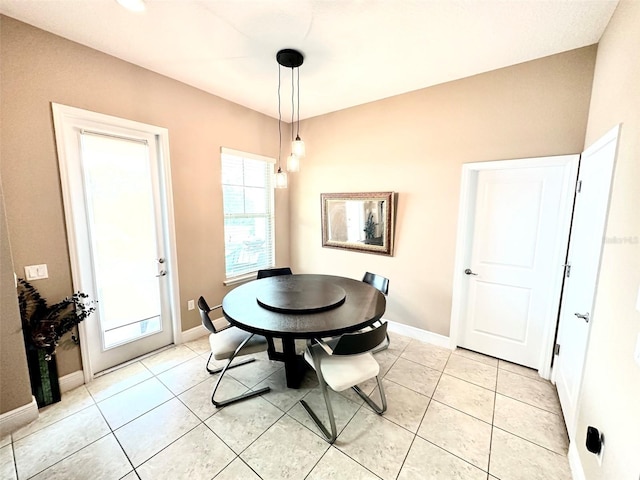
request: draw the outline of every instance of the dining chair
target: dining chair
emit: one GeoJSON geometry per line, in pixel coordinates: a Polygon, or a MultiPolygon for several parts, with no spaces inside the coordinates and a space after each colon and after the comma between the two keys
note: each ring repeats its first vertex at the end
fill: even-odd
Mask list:
{"type": "Polygon", "coordinates": [[[329,432],[317,415],[304,400],[300,400],[301,404],[321,431],[326,441],[333,444],[337,437],[337,429],[327,386],[338,393],[351,387],[377,414],[383,414],[387,408],[386,398],[382,383],[379,377],[380,367],[371,352],[384,340],[387,329],[387,323],[385,322],[370,330],[344,334],[339,337],[326,341],[319,339],[308,340],[304,356],[306,362],[315,370],[327,409],[331,432],[329,432]],[[381,400],[381,405],[377,404],[359,388],[358,384],[375,377],[381,400]]]}
{"type": "Polygon", "coordinates": [[[264,269],[258,270],[257,275],[257,279],[260,279],[275,276],[287,275],[291,275],[292,271],[290,267],[279,267],[281,268],[264,269]]]}
{"type": "Polygon", "coordinates": [[[215,399],[216,392],[226,371],[231,368],[253,362],[255,358],[249,358],[232,364],[233,360],[238,357],[267,350],[267,341],[265,337],[242,330],[229,324],[224,325],[220,328],[216,326],[209,316],[210,312],[223,306],[219,305],[210,308],[204,297],[200,296],[198,300],[198,307],[201,317],[203,326],[210,332],[209,341],[211,352],[206,364],[207,371],[211,374],[220,373],[213,390],[211,400],[216,407],[221,407],[268,392],[271,388],[267,387],[228,399],[219,401],[215,399]],[[214,368],[208,368],[212,357],[216,360],[228,359],[224,367],[214,368]]]}
{"type": "MultiPolygon", "coordinates": [[[[257,279],[267,278],[269,277],[285,275],[292,275],[292,271],[290,267],[280,267],[278,268],[264,269],[258,270],[257,275],[257,279]]],[[[274,342],[272,337],[267,337],[268,347],[268,353],[269,359],[274,360],[280,359],[280,352],[276,351],[274,342]]]]}
{"type": "MultiPolygon", "coordinates": [[[[388,295],[389,287],[389,279],[381,275],[369,272],[366,272],[363,277],[362,281],[372,286],[380,291],[386,296],[388,295]]],[[[384,350],[388,348],[390,344],[390,338],[387,332],[384,340],[381,343],[373,352],[374,353],[384,350]]]]}

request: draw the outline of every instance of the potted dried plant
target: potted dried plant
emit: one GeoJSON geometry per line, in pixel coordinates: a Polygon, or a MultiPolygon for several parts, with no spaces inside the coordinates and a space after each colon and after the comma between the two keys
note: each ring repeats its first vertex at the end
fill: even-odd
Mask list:
{"type": "MultiPolygon", "coordinates": [[[[32,389],[39,407],[60,401],[60,394],[55,354],[62,337],[95,311],[94,302],[89,300],[89,296],[83,292],[78,292],[53,305],[48,305],[36,289],[28,282],[23,279],[18,279],[18,300],[23,329],[32,389]]],[[[72,336],[73,340],[77,342],[76,338],[72,336]]]]}

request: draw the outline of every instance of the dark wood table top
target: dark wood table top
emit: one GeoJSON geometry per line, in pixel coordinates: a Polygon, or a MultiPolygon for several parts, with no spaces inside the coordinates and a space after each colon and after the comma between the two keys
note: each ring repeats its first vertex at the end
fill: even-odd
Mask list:
{"type": "Polygon", "coordinates": [[[338,335],[365,327],[380,319],[386,310],[386,299],[380,291],[362,281],[330,275],[302,274],[269,277],[253,281],[235,288],[224,297],[222,304],[223,314],[230,323],[244,330],[263,335],[284,338],[314,338],[338,335]]]}

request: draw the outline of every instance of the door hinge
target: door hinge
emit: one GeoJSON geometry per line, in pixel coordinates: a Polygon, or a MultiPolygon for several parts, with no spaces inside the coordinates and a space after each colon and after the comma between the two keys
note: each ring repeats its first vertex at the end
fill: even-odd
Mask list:
{"type": "Polygon", "coordinates": [[[582,180],[579,180],[577,183],[576,189],[576,193],[580,193],[581,191],[582,184],[582,180]]]}
{"type": "Polygon", "coordinates": [[[560,349],[560,344],[555,344],[554,349],[554,355],[559,355],[560,349]]]}
{"type": "Polygon", "coordinates": [[[571,269],[571,265],[569,262],[561,266],[565,267],[565,277],[569,278],[570,277],[571,269]]]}

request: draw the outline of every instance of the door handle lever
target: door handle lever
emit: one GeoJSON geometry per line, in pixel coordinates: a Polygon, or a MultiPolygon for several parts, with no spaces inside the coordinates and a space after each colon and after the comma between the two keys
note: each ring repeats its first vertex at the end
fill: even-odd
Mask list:
{"type": "Polygon", "coordinates": [[[160,277],[165,276],[167,275],[167,271],[163,270],[157,275],[156,276],[156,277],[160,277]]]}
{"type": "Polygon", "coordinates": [[[589,311],[584,314],[581,314],[576,312],[574,315],[579,318],[585,320],[586,323],[588,323],[590,319],[589,311]]]}
{"type": "Polygon", "coordinates": [[[476,276],[479,274],[472,272],[472,270],[468,268],[464,270],[464,273],[467,275],[472,275],[476,276]]]}

